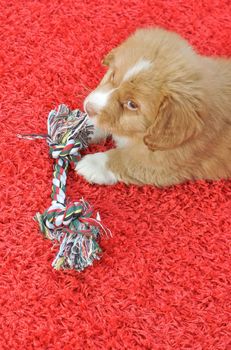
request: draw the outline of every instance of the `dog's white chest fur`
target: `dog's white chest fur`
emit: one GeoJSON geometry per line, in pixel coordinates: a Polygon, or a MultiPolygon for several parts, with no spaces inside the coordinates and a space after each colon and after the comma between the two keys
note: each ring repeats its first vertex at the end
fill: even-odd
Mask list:
{"type": "Polygon", "coordinates": [[[129,138],[115,135],[112,135],[112,137],[114,141],[117,148],[122,148],[128,146],[128,145],[130,142],[129,138]]]}

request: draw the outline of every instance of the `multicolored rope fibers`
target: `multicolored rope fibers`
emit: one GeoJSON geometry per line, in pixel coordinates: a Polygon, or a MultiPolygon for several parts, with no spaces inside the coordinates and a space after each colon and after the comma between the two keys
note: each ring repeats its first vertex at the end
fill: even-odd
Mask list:
{"type": "Polygon", "coordinates": [[[77,202],[71,202],[66,200],[66,188],[67,172],[70,164],[76,165],[81,156],[79,151],[87,147],[90,136],[93,132],[93,127],[87,123],[88,117],[87,115],[78,110],[71,111],[68,107],[62,104],[57,109],[50,112],[47,123],[48,135],[36,135],[34,134],[17,136],[28,139],[45,138],[49,146],[49,154],[55,160],[52,185],[52,204],[43,214],[37,213],[34,219],[39,223],[40,229],[46,238],[60,243],[60,249],[52,264],[55,269],[73,269],[80,271],[93,264],[93,261],[100,258],[101,249],[98,243],[100,239],[100,229],[107,233],[107,230],[101,225],[99,213],[96,218],[92,218],[93,209],[87,202],[82,199],[77,202]]]}

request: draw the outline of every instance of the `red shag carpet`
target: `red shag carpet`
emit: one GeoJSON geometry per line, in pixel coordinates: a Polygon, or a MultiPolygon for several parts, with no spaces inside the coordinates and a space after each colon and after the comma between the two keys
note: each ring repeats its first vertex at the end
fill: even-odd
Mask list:
{"type": "MultiPolygon", "coordinates": [[[[48,156],[48,148],[44,141],[26,141],[15,138],[17,133],[46,132],[46,120],[48,112],[62,101],[72,108],[81,107],[88,88],[94,88],[104,72],[100,63],[104,54],[139,26],[158,25],[177,31],[190,41],[202,54],[231,56],[231,0],[124,0],[109,1],[105,0],[44,0],[38,1],[2,0],[0,4],[1,32],[1,66],[0,93],[1,99],[0,176],[1,199],[0,220],[0,266],[0,349],[11,350],[145,349],[162,350],[227,350],[231,348],[230,317],[230,261],[229,250],[231,227],[231,181],[208,182],[200,181],[162,190],[147,186],[142,187],[119,185],[108,187],[90,185],[71,172],[68,183],[68,194],[73,199],[83,197],[91,203],[100,211],[103,221],[112,231],[113,239],[103,238],[101,244],[104,252],[101,260],[83,272],[52,270],[51,263],[58,248],[52,248],[52,243],[41,236],[33,216],[38,211],[42,212],[50,203],[52,163],[48,156]]],[[[90,147],[89,152],[109,147],[105,145],[90,147]]]]}

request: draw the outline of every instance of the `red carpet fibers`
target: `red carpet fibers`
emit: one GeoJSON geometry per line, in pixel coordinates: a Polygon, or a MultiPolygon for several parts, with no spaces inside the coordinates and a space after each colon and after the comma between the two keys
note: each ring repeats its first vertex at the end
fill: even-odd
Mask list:
{"type": "MultiPolygon", "coordinates": [[[[1,70],[0,90],[1,102],[0,173],[1,203],[0,236],[1,270],[0,349],[8,350],[43,349],[65,350],[91,349],[226,350],[231,349],[230,316],[230,266],[229,249],[231,225],[231,181],[209,183],[201,181],[161,190],[151,187],[127,187],[122,184],[110,187],[92,186],[70,173],[68,192],[72,199],[83,196],[99,209],[103,220],[113,233],[113,239],[103,239],[101,245],[104,251],[102,259],[83,273],[55,271],[50,267],[57,249],[40,235],[36,224],[32,219],[36,211],[43,211],[50,203],[52,168],[45,142],[18,140],[15,135],[19,133],[46,131],[46,118],[50,109],[62,102],[72,107],[81,107],[83,99],[87,92],[86,86],[92,88],[96,85],[104,71],[100,63],[103,55],[139,26],[160,25],[180,32],[203,54],[231,55],[231,0],[128,0],[80,0],[46,0],[38,1],[2,0],[0,4],[1,30],[1,70]]],[[[105,145],[93,147],[88,151],[109,147],[105,145]]]]}

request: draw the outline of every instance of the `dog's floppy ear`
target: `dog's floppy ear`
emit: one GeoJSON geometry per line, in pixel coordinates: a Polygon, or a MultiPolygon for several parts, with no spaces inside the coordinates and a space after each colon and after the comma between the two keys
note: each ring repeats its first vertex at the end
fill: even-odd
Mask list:
{"type": "Polygon", "coordinates": [[[115,49],[112,49],[104,58],[102,61],[102,64],[105,66],[109,66],[112,61],[113,61],[114,57],[114,53],[115,49]]]}
{"type": "Polygon", "coordinates": [[[185,98],[178,96],[166,96],[160,106],[159,110],[154,122],[150,127],[144,137],[144,142],[150,150],[154,151],[157,150],[165,150],[175,148],[188,140],[197,136],[202,131],[203,125],[203,121],[201,117],[202,111],[199,103],[198,107],[198,100],[191,97],[185,97],[185,98]]]}

